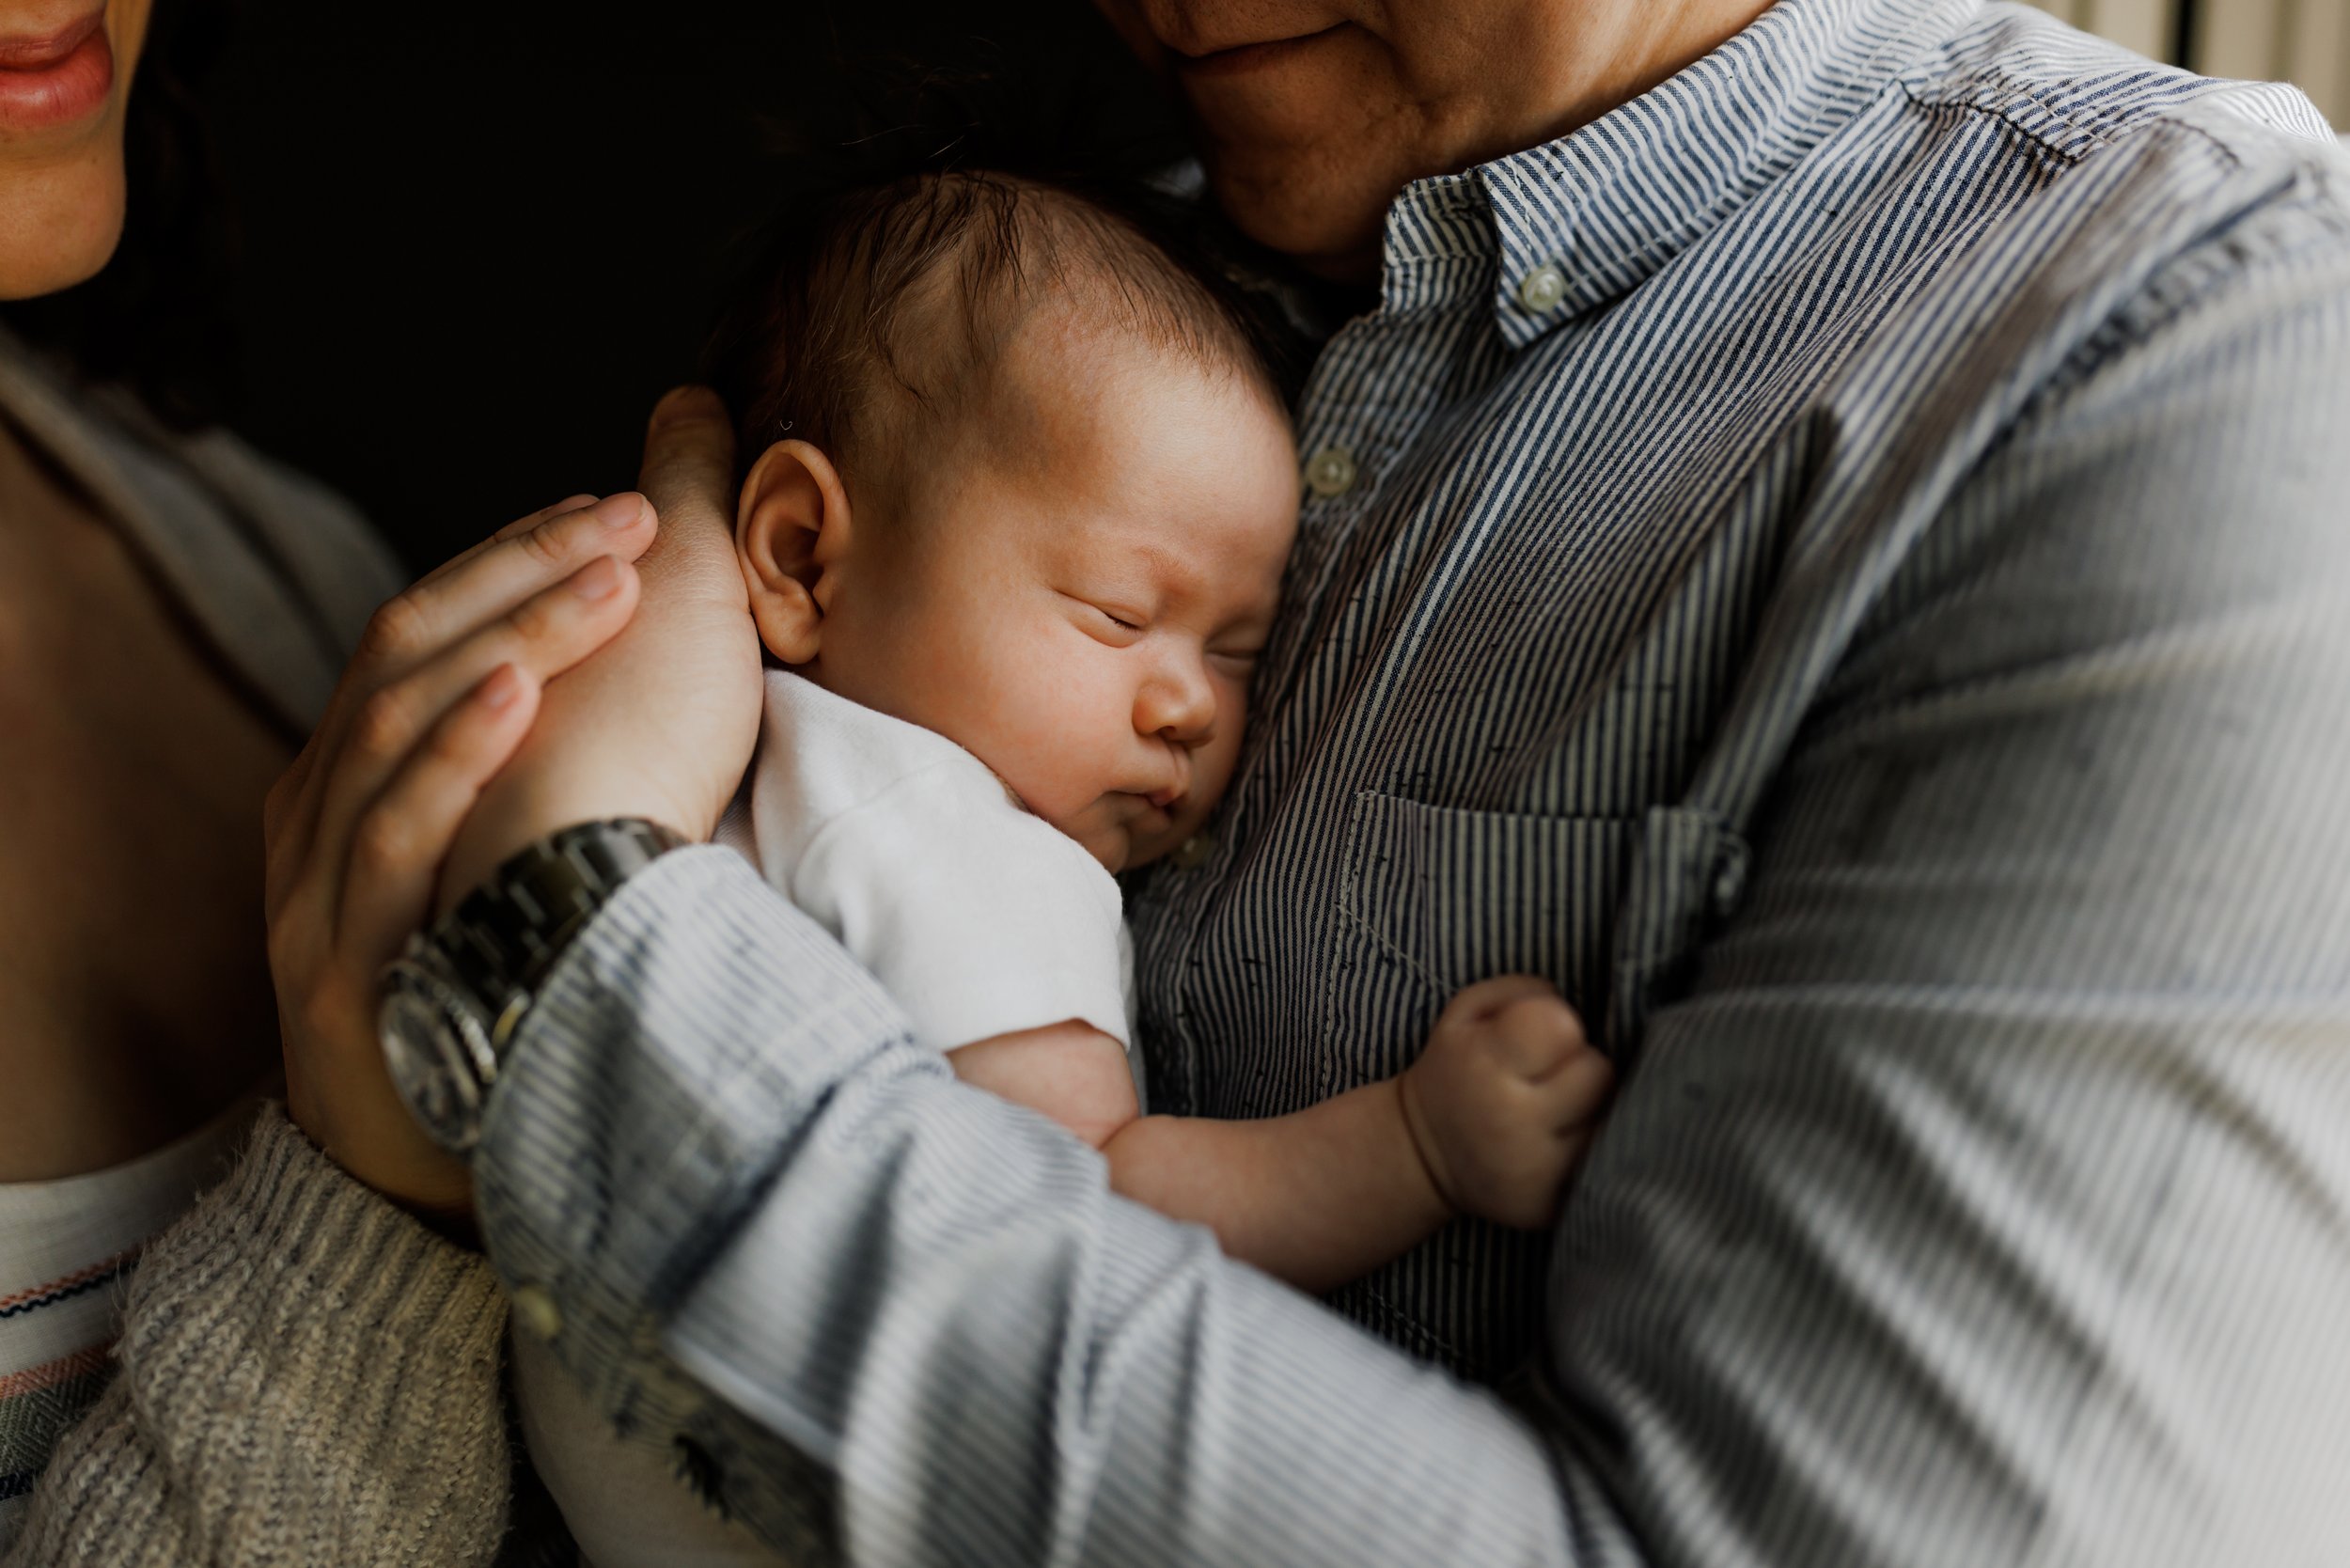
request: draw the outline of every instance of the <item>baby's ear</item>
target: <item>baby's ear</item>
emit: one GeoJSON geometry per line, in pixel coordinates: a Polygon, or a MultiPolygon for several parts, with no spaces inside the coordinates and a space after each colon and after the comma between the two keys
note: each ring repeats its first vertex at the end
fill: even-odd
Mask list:
{"type": "Polygon", "coordinates": [[[850,517],[848,501],[837,469],[821,450],[805,441],[791,440],[773,444],[759,457],[744,484],[739,500],[736,542],[755,619],[766,648],[787,665],[804,665],[818,656],[826,597],[820,588],[827,568],[838,561],[848,546],[850,517]]]}

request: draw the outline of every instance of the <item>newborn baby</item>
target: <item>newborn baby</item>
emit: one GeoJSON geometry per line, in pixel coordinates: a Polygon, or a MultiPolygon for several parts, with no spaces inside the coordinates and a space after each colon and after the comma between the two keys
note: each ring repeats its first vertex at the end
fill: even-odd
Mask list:
{"type": "MultiPolygon", "coordinates": [[[[1489,980],[1456,996],[1411,1068],[1282,1118],[1235,1122],[1144,1114],[1120,892],[1113,876],[1179,850],[1209,817],[1234,772],[1251,672],[1268,635],[1298,509],[1297,463],[1278,390],[1220,281],[1151,240],[1134,221],[1059,190],[999,176],[955,173],[854,192],[803,215],[721,347],[751,466],[740,491],[736,542],[770,668],[763,732],[749,778],[720,833],[873,973],[962,1079],[1052,1118],[1101,1152],[1116,1192],[1214,1231],[1225,1251],[1308,1290],[1324,1291],[1386,1263],[1460,1214],[1523,1227],[1543,1224],[1603,1108],[1611,1074],[1555,991],[1523,976],[1489,980]]],[[[570,1391],[527,1349],[517,1360],[532,1449],[592,1562],[724,1560],[748,1539],[635,1495],[617,1443],[599,1455],[561,1407],[570,1391]]]]}

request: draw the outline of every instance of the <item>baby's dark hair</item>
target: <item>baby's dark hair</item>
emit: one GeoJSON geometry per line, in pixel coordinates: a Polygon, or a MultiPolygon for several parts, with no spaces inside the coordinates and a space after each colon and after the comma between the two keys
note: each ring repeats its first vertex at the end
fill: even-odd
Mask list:
{"type": "Polygon", "coordinates": [[[773,442],[796,436],[822,448],[852,476],[864,453],[901,447],[927,423],[948,424],[987,393],[987,371],[1016,328],[1040,304],[1066,304],[1094,321],[1258,385],[1277,409],[1283,393],[1265,334],[1250,306],[1173,220],[1147,197],[984,169],[951,169],[836,189],[799,202],[774,228],[739,295],[721,317],[705,354],[705,374],[737,416],[740,460],[746,468],[773,442]]]}

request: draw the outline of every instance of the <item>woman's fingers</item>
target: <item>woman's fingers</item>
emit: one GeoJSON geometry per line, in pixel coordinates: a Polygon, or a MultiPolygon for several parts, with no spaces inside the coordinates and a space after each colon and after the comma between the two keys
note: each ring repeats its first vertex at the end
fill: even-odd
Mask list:
{"type": "Polygon", "coordinates": [[[514,663],[536,683],[542,684],[604,644],[627,623],[638,598],[635,570],[610,557],[600,557],[367,697],[351,713],[331,757],[331,770],[312,785],[318,807],[300,858],[319,863],[312,869],[339,880],[346,856],[342,845],[353,823],[420,742],[462,697],[502,664],[514,663]]]}
{"type": "Polygon", "coordinates": [[[379,667],[384,677],[399,673],[494,618],[505,614],[525,598],[604,555],[632,561],[652,539],[655,519],[643,495],[631,492],[609,496],[588,507],[512,525],[478,549],[425,577],[380,607],[362,635],[355,664],[379,667]]]}
{"type": "Polygon", "coordinates": [[[650,518],[641,497],[631,493],[602,500],[590,494],[575,495],[517,520],[424,576],[378,609],[364,632],[356,657],[318,728],[265,802],[264,832],[274,844],[287,823],[298,818],[295,849],[306,849],[318,802],[307,785],[319,756],[337,751],[353,706],[405,669],[520,600],[603,555],[633,558],[651,538],[650,518]]]}
{"type": "Polygon", "coordinates": [[[509,759],[527,734],[540,687],[519,665],[504,662],[442,715],[429,735],[411,751],[354,824],[334,926],[336,946],[369,973],[394,956],[406,936],[426,923],[445,851],[487,781],[509,759]]]}
{"type": "Polygon", "coordinates": [[[592,507],[602,498],[594,494],[582,493],[514,520],[425,574],[417,581],[429,583],[445,575],[488,551],[494,545],[555,518],[592,507]]]}
{"type": "MultiPolygon", "coordinates": [[[[282,841],[296,861],[306,857],[323,804],[316,774],[321,758],[341,758],[354,725],[384,702],[383,692],[400,678],[498,618],[517,615],[519,605],[607,556],[629,561],[650,543],[656,519],[642,495],[626,492],[580,510],[542,514],[520,521],[477,551],[405,589],[376,610],[324,717],[264,811],[273,844],[282,841]]],[[[376,716],[391,734],[420,735],[440,710],[376,716]]],[[[522,647],[510,652],[542,680],[579,655],[557,648],[552,663],[522,647]]],[[[467,680],[438,688],[449,698],[484,673],[493,660],[466,670],[467,680]]]]}

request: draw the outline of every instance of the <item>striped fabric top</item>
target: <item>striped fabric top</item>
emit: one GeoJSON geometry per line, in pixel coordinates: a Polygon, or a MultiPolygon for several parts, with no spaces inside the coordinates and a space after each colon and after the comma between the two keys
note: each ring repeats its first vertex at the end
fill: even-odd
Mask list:
{"type": "Polygon", "coordinates": [[[723,853],[666,856],[590,925],[525,1022],[476,1160],[490,1252],[598,1409],[672,1448],[737,1514],[816,1561],[1111,1564],[2338,1565],[2350,1549],[2350,163],[2297,95],[2163,71],[2018,8],[1955,0],[1783,0],[1719,52],[1566,138],[1404,191],[1389,212],[1381,300],[1325,346],[1299,413],[1310,494],[1240,776],[1202,862],[1152,872],[1134,898],[1153,1105],[1222,1117],[1276,1114],[1402,1067],[1459,986],[1510,969],[1554,978],[1626,1069],[1617,1106],[1550,1237],[1459,1227],[1335,1298],[1342,1319],[1217,1256],[1210,1239],[1104,1194],[1098,1161],[909,1050],[885,996],[723,853]]]}
{"type": "Polygon", "coordinates": [[[0,1184],[0,1550],[4,1546],[58,1435],[94,1401],[112,1372],[108,1356],[118,1325],[123,1283],[143,1243],[182,1214],[198,1191],[222,1176],[255,1107],[250,1101],[164,1149],[116,1168],[59,1181],[0,1184]]]}
{"type": "MultiPolygon", "coordinates": [[[[172,603],[199,651],[221,663],[290,737],[308,731],[366,616],[402,581],[391,558],[346,504],[258,456],[222,431],[183,437],[161,429],[122,393],[78,386],[0,327],[0,416],[86,495],[172,603]]],[[[218,1177],[255,1107],[250,1100],[183,1140],[118,1168],[57,1182],[0,1185],[0,1549],[57,1436],[98,1396],[118,1318],[122,1278],[141,1245],[185,1211],[200,1188],[218,1177]]]]}

